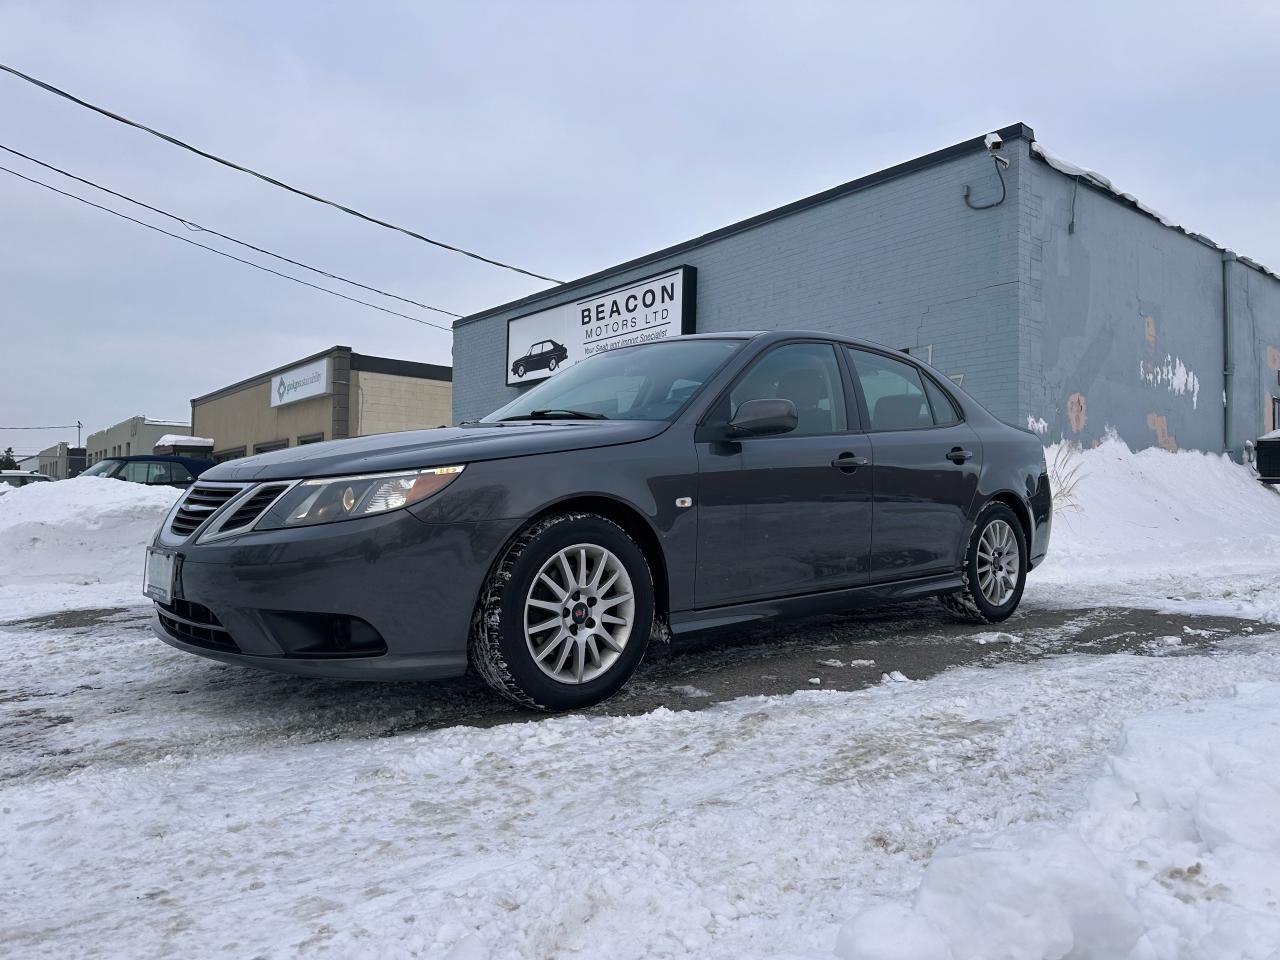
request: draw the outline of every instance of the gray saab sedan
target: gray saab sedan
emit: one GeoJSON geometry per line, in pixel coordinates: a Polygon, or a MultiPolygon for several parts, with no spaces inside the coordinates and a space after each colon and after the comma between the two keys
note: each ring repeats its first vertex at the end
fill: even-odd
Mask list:
{"type": "Polygon", "coordinates": [[[652,639],[766,618],[837,612],[875,601],[936,596],[955,617],[984,622],[1004,621],[1020,602],[1026,575],[1045,557],[1051,529],[1051,495],[1042,446],[1036,436],[1000,422],[954,384],[907,355],[869,343],[801,331],[688,336],[602,352],[560,372],[481,420],[447,428],[337,440],[222,463],[202,475],[165,519],[148,550],[145,591],[155,602],[154,630],[174,647],[217,660],[303,675],[370,680],[452,678],[472,667],[499,693],[529,707],[560,711],[595,704],[616,692],[636,669],[652,639]]]}

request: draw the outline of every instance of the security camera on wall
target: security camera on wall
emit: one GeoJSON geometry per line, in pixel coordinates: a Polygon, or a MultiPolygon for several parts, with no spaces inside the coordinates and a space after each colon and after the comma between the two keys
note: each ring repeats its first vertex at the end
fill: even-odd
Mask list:
{"type": "Polygon", "coordinates": [[[1009,165],[1009,160],[997,153],[1003,146],[1002,138],[997,133],[993,132],[986,135],[984,142],[986,148],[994,160],[998,163],[1006,167],[1009,165]]]}

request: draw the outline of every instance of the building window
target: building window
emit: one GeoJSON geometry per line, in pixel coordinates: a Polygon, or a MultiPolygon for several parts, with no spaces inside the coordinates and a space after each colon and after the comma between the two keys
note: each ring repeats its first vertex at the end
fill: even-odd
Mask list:
{"type": "Polygon", "coordinates": [[[1271,429],[1276,430],[1280,429],[1280,397],[1271,397],[1271,429]]]}
{"type": "Polygon", "coordinates": [[[212,455],[212,459],[219,463],[244,457],[246,454],[246,447],[242,447],[216,451],[212,455]]]}
{"type": "Polygon", "coordinates": [[[266,453],[287,448],[290,442],[286,439],[282,439],[258,444],[254,444],[254,454],[266,453]]]}
{"type": "Polygon", "coordinates": [[[323,442],[324,438],[324,432],[310,434],[297,437],[297,445],[303,445],[320,442],[323,442]]]}

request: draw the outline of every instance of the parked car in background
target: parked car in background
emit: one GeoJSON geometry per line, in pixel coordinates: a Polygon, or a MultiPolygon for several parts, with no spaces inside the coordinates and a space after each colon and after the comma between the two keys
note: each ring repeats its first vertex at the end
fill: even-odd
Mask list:
{"type": "Polygon", "coordinates": [[[0,470],[0,495],[12,489],[35,483],[46,482],[51,482],[52,478],[34,471],[0,470]]]}
{"type": "Polygon", "coordinates": [[[812,333],[694,335],[604,351],[535,386],[482,420],[454,427],[338,440],[220,463],[200,479],[164,519],[147,553],[145,592],[156,601],[153,628],[171,646],[218,660],[306,675],[358,679],[426,679],[461,675],[470,664],[500,693],[528,707],[563,710],[594,704],[618,690],[638,665],[651,639],[774,617],[838,612],[871,602],[935,596],[958,619],[1001,622],[1017,609],[1027,573],[1045,557],[1050,537],[1052,500],[1043,447],[1035,434],[1002,423],[947,378],[907,355],[875,344],[812,333]]]}
{"type": "Polygon", "coordinates": [[[532,344],[526,354],[513,362],[512,367],[512,373],[517,377],[524,377],[527,371],[545,369],[554,372],[560,364],[567,360],[568,352],[566,347],[553,340],[544,340],[532,344]]]}
{"type": "Polygon", "coordinates": [[[1262,436],[1251,444],[1245,444],[1250,450],[1252,462],[1261,482],[1272,485],[1280,485],[1280,429],[1276,429],[1262,436]]]}
{"type": "Polygon", "coordinates": [[[199,459],[177,456],[155,455],[134,455],[103,459],[84,470],[79,476],[100,476],[149,485],[161,485],[177,487],[188,487],[199,476],[215,464],[212,460],[199,459]]]}

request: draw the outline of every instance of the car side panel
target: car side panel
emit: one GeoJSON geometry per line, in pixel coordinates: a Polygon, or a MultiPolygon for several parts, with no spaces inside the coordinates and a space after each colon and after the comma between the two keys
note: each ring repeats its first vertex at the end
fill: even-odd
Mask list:
{"type": "Polygon", "coordinates": [[[678,425],[645,442],[524,457],[514,460],[471,463],[457,481],[438,496],[411,510],[427,523],[450,523],[505,519],[526,519],[582,499],[605,499],[631,511],[646,524],[662,550],[672,610],[692,606],[697,540],[697,513],[693,507],[676,507],[676,499],[697,496],[697,463],[691,428],[678,425]]]}
{"type": "Polygon", "coordinates": [[[1052,526],[1052,496],[1049,479],[1042,471],[1042,448],[1038,440],[1030,435],[1003,424],[997,424],[983,430],[984,462],[977,496],[974,503],[973,519],[990,500],[999,495],[1015,498],[1020,504],[1021,518],[1030,525],[1032,533],[1028,547],[1032,567],[1043,560],[1047,552],[1052,526]]]}

